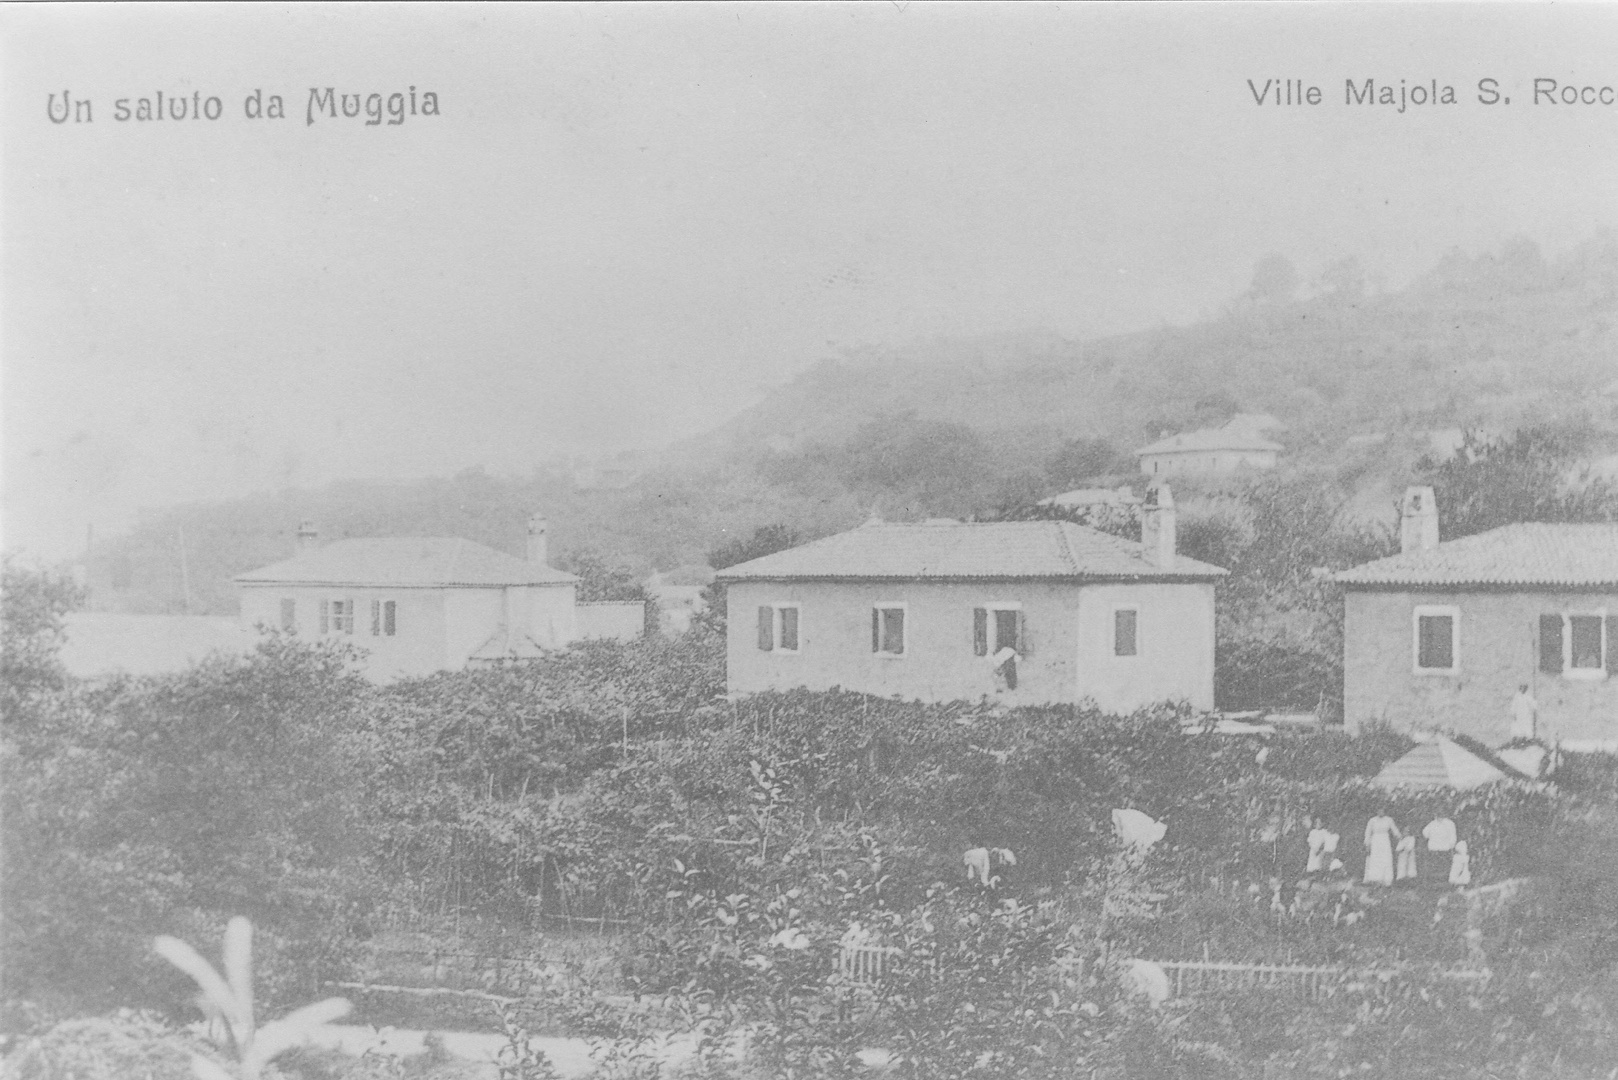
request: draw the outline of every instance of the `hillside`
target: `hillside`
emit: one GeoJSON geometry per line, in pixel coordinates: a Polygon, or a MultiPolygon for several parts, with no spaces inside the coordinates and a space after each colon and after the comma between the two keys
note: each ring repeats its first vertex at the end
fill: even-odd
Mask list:
{"type": "Polygon", "coordinates": [[[1373,292],[1351,259],[1332,267],[1306,292],[1285,260],[1265,260],[1250,286],[1210,320],[1083,342],[1037,332],[858,351],[816,365],[719,429],[671,449],[628,485],[579,490],[573,472],[557,465],[518,479],[472,472],[409,483],[352,482],[167,509],[147,516],[130,534],[101,542],[87,561],[96,607],[135,611],[179,611],[186,606],[180,554],[183,533],[192,611],[233,612],[230,575],[286,556],[298,520],[314,519],[326,537],[399,534],[461,535],[517,554],[527,514],[539,509],[551,519],[555,553],[594,551],[641,572],[699,561],[719,542],[777,521],[812,537],[852,525],[875,509],[887,518],[988,513],[1096,478],[1121,483],[1134,471],[1128,451],[1164,433],[1222,422],[1238,411],[1271,413],[1285,423],[1286,468],[1324,471],[1354,483],[1366,512],[1380,511],[1435,433],[1471,425],[1504,432],[1533,421],[1594,427],[1609,452],[1618,433],[1618,397],[1599,393],[1618,377],[1618,241],[1604,233],[1550,260],[1522,239],[1476,257],[1457,252],[1400,291],[1373,292]]]}

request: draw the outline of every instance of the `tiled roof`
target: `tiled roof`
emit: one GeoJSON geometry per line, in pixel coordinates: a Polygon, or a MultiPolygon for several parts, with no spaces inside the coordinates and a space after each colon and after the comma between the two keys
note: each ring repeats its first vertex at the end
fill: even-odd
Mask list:
{"type": "Polygon", "coordinates": [[[1403,585],[1414,586],[1618,586],[1618,523],[1578,524],[1520,523],[1440,544],[1433,549],[1390,556],[1335,574],[1335,580],[1346,585],[1375,586],[1403,585]]]}
{"type": "Polygon", "coordinates": [[[1198,452],[1228,450],[1233,451],[1282,451],[1283,447],[1247,428],[1220,428],[1216,429],[1204,429],[1170,436],[1137,450],[1137,455],[1183,452],[1198,452]]]}
{"type": "Polygon", "coordinates": [[[920,523],[870,523],[856,529],[719,571],[719,580],[860,579],[997,579],[1001,578],[1134,580],[1141,579],[1212,580],[1228,571],[1181,556],[1168,571],[1146,561],[1140,544],[1068,522],[1052,521],[969,523],[951,521],[920,523]]]}
{"type": "Polygon", "coordinates": [[[565,584],[578,578],[550,567],[521,560],[478,543],[458,538],[367,538],[336,541],[288,559],[235,577],[241,584],[293,584],[430,587],[457,586],[476,587],[565,584]]]}

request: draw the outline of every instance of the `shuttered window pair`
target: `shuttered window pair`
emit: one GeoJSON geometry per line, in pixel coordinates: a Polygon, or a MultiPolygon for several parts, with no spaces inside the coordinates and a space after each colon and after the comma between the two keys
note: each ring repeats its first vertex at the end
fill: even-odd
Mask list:
{"type": "Polygon", "coordinates": [[[394,636],[396,631],[396,602],[373,600],[371,604],[371,636],[394,636]]]}
{"type": "Polygon", "coordinates": [[[1618,671],[1618,617],[1599,613],[1582,614],[1547,614],[1539,616],[1539,669],[1546,674],[1597,677],[1618,671]]]}
{"type": "Polygon", "coordinates": [[[906,655],[906,611],[903,605],[879,605],[872,608],[871,618],[872,652],[878,655],[893,656],[906,655]]]}
{"type": "Polygon", "coordinates": [[[976,656],[992,656],[1009,647],[1023,657],[1029,656],[1029,643],[1023,610],[1011,608],[981,607],[973,610],[973,630],[974,652],[976,656]]]}
{"type": "Polygon", "coordinates": [[[758,648],[762,651],[798,652],[800,647],[800,608],[795,605],[761,605],[758,609],[758,648]]]}
{"type": "Polygon", "coordinates": [[[354,634],[354,600],[321,600],[320,605],[320,630],[321,634],[334,633],[354,634]]]}

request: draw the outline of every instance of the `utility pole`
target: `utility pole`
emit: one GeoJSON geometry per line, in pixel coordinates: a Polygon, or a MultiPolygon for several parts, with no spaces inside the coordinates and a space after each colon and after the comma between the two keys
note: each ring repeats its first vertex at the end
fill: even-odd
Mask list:
{"type": "Polygon", "coordinates": [[[178,526],[177,530],[180,555],[180,563],[184,603],[184,611],[188,616],[191,612],[192,606],[185,539],[182,526],[178,526]]]}

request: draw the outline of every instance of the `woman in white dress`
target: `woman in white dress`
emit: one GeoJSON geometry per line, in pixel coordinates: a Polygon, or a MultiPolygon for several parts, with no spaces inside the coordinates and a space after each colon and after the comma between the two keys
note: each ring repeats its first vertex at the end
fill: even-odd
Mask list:
{"type": "Polygon", "coordinates": [[[1385,814],[1379,814],[1369,819],[1366,826],[1364,838],[1367,854],[1363,879],[1366,884],[1392,885],[1394,881],[1393,845],[1402,835],[1393,819],[1385,814]]]}

